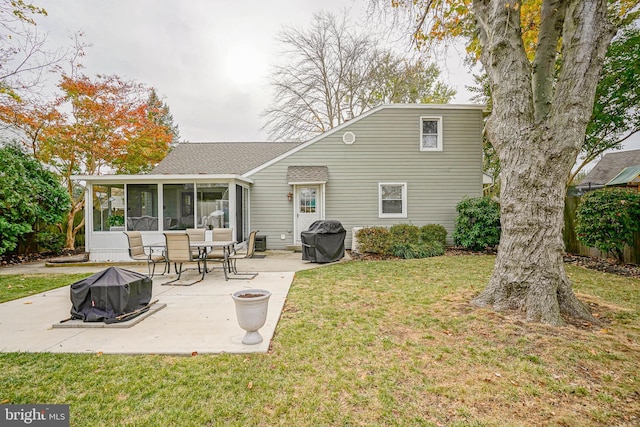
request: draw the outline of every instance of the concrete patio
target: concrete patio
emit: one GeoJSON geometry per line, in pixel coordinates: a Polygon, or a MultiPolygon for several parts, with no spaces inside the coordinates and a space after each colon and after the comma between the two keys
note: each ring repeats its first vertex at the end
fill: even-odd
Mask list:
{"type": "MultiPolygon", "coordinates": [[[[203,281],[190,286],[161,286],[176,275],[154,276],[152,300],[158,300],[147,314],[127,322],[106,326],[102,323],[85,324],[77,320],[60,324],[61,320],[69,318],[71,306],[69,286],[0,304],[0,352],[98,353],[111,354],[168,354],[185,355],[211,353],[238,353],[267,352],[296,271],[320,266],[301,260],[301,254],[284,251],[268,251],[265,258],[240,260],[237,267],[241,271],[258,271],[258,275],[251,280],[225,280],[222,271],[210,272],[203,281]],[[259,330],[264,339],[261,344],[245,345],[241,342],[244,332],[237,324],[234,303],[230,294],[239,290],[253,288],[268,289],[271,293],[266,324],[259,330]]],[[[98,272],[107,266],[86,263],[69,266],[49,267],[43,262],[0,268],[0,274],[59,273],[98,272]]],[[[146,265],[122,265],[123,268],[146,273],[146,265]]],[[[196,270],[184,274],[197,276],[196,270]]]]}

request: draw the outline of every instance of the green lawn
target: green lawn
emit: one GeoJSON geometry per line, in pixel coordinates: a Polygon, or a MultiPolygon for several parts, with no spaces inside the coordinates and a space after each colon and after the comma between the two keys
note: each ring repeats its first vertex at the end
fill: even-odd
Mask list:
{"type": "Polygon", "coordinates": [[[0,303],[29,296],[53,289],[68,285],[89,276],[91,274],[75,274],[71,275],[59,274],[29,274],[27,275],[0,275],[0,303]]]}
{"type": "Polygon", "coordinates": [[[467,301],[483,288],[492,270],[493,256],[448,256],[417,260],[343,263],[297,273],[268,354],[236,355],[198,355],[193,357],[32,354],[0,354],[0,403],[69,403],[73,426],[244,426],[445,425],[449,426],[610,425],[638,425],[640,421],[640,281],[568,266],[576,291],[606,323],[599,329],[556,328],[522,322],[518,317],[474,308],[467,301]]]}

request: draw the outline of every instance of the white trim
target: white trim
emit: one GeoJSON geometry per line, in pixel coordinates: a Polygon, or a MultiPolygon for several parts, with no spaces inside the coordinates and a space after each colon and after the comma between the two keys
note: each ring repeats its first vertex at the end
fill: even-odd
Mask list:
{"type": "MultiPolygon", "coordinates": [[[[233,240],[236,240],[237,230],[236,217],[237,219],[236,192],[236,185],[231,185],[231,183],[228,187],[228,193],[227,198],[228,202],[229,222],[229,228],[233,229],[232,234],[233,240]],[[231,211],[235,213],[234,215],[231,215],[231,211]]],[[[197,225],[197,217],[193,218],[195,219],[197,225]]],[[[197,205],[197,201],[196,203],[193,205],[197,205]]]]}
{"type": "Polygon", "coordinates": [[[215,181],[224,182],[238,181],[249,184],[254,184],[255,180],[240,175],[230,174],[163,174],[148,174],[144,175],[72,175],[70,180],[77,181],[94,182],[99,183],[103,182],[118,183],[128,183],[132,182],[151,183],[157,183],[164,182],[168,183],[183,182],[192,182],[199,183],[215,181]]]}
{"type": "Polygon", "coordinates": [[[302,241],[298,237],[303,230],[299,230],[298,214],[299,204],[298,194],[300,187],[313,187],[317,188],[316,197],[316,212],[318,216],[317,220],[321,220],[325,219],[325,207],[326,187],[324,183],[319,183],[315,184],[311,183],[303,183],[294,185],[293,192],[294,196],[293,203],[293,229],[292,244],[297,245],[302,241]]]}
{"type": "Polygon", "coordinates": [[[424,116],[420,116],[419,129],[419,147],[420,151],[443,151],[443,116],[433,115],[428,115],[424,116]],[[436,121],[437,125],[437,139],[436,144],[438,145],[434,148],[428,147],[424,147],[422,142],[423,132],[423,125],[424,121],[436,121]]]}
{"type": "Polygon", "coordinates": [[[340,131],[346,127],[363,119],[383,109],[423,109],[427,108],[431,109],[450,110],[477,110],[486,111],[486,105],[468,104],[384,104],[370,110],[344,123],[329,130],[267,162],[241,175],[246,178],[272,165],[309,146],[320,140],[340,131]]]}
{"type": "Polygon", "coordinates": [[[356,136],[353,131],[348,131],[344,133],[342,139],[344,144],[349,145],[351,145],[355,143],[356,141],[356,136]]]}
{"type": "Polygon", "coordinates": [[[407,182],[378,182],[378,198],[379,200],[378,205],[379,209],[378,216],[380,218],[408,218],[408,213],[407,209],[408,203],[407,199],[408,191],[408,186],[407,182]],[[383,213],[382,210],[382,186],[402,186],[402,213],[383,213]]]}
{"type": "Polygon", "coordinates": [[[289,185],[322,185],[326,184],[327,181],[304,181],[300,182],[288,182],[289,185]]]}

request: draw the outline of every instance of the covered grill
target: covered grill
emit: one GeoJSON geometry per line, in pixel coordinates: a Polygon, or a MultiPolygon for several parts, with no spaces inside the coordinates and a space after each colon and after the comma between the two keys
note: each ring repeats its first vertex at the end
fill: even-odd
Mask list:
{"type": "Polygon", "coordinates": [[[338,261],[344,257],[345,253],[345,248],[344,243],[346,231],[338,220],[320,220],[314,222],[307,231],[301,232],[301,238],[303,249],[302,259],[307,260],[312,262],[323,263],[338,261]]]}
{"type": "Polygon", "coordinates": [[[117,267],[109,267],[109,268],[72,284],[70,288],[72,306],[71,319],[81,319],[86,322],[94,322],[103,321],[107,323],[122,320],[129,320],[137,314],[141,314],[149,303],[152,295],[152,280],[146,275],[117,267]]]}

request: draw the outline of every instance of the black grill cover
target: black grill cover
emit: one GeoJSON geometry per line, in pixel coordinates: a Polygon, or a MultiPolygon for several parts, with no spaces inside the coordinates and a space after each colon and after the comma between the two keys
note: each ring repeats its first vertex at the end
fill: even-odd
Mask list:
{"type": "Polygon", "coordinates": [[[81,319],[87,322],[108,321],[124,314],[130,313],[144,307],[150,302],[152,294],[152,279],[145,275],[117,267],[110,267],[105,270],[72,284],[70,288],[72,306],[70,315],[74,319],[81,319]]]}
{"type": "Polygon", "coordinates": [[[320,220],[313,223],[308,230],[301,233],[301,238],[303,249],[302,259],[307,260],[312,262],[323,263],[338,261],[344,257],[345,253],[344,239],[345,241],[346,231],[340,222],[335,220],[320,220]]]}

